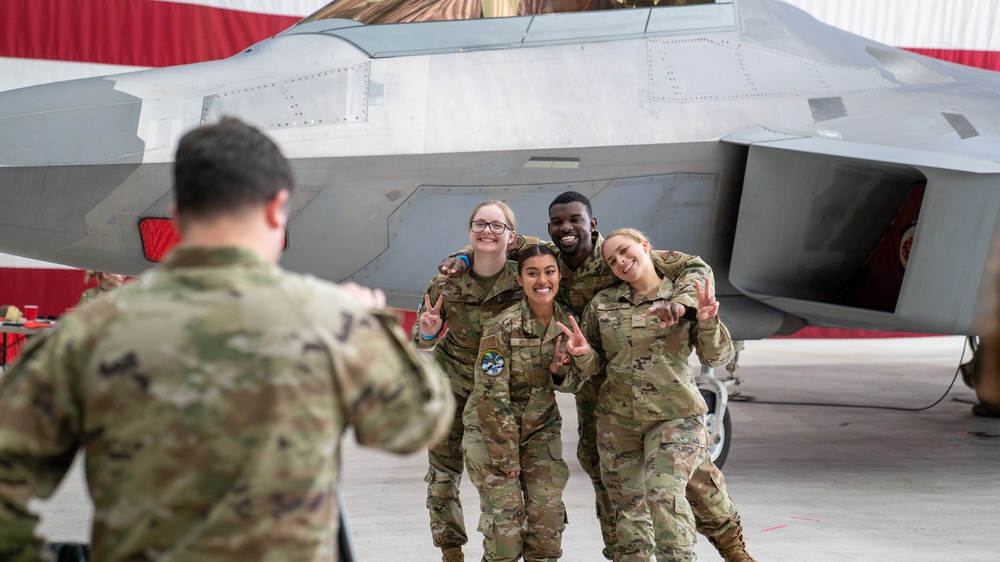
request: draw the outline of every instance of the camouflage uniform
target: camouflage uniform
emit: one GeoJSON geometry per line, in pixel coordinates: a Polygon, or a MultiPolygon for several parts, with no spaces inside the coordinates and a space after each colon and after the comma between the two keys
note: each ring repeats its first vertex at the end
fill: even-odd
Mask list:
{"type": "Polygon", "coordinates": [[[510,261],[487,293],[467,270],[462,276],[449,279],[439,274],[428,284],[425,294],[435,304],[440,295],[444,297],[440,311],[443,322],[447,324],[447,331],[435,338],[425,340],[420,333],[419,319],[422,309],[417,311],[418,321],[412,326],[412,340],[423,349],[433,348],[433,358],[449,377],[457,408],[447,437],[428,451],[429,468],[424,480],[428,483],[427,504],[430,515],[430,524],[434,545],[443,549],[463,545],[468,542],[459,492],[463,463],[461,446],[464,429],[462,413],[473,386],[474,366],[480,343],[483,325],[496,314],[522,297],[523,293],[516,280],[517,266],[510,261]]]}
{"type": "Polygon", "coordinates": [[[86,452],[86,474],[95,509],[91,548],[92,559],[108,561],[172,559],[226,561],[328,561],[336,558],[338,439],[352,425],[361,444],[397,452],[413,452],[444,433],[454,406],[445,376],[411,347],[391,316],[361,309],[344,289],[311,277],[288,273],[244,249],[181,247],[156,269],[68,317],[42,344],[33,346],[0,383],[0,558],[6,562],[41,561],[40,539],[31,535],[37,520],[26,508],[29,498],[51,496],[79,448],[86,452]]]}
{"type": "MultiPolygon", "coordinates": [[[[694,561],[695,515],[687,500],[694,500],[695,508],[711,514],[716,534],[738,524],[738,514],[727,492],[721,474],[708,457],[708,434],[703,417],[707,410],[687,361],[693,347],[703,365],[720,366],[729,362],[735,353],[728,331],[718,318],[694,322],[683,320],[663,330],[655,316],[641,317],[657,301],[683,301],[684,282],[663,278],[655,298],[646,299],[624,283],[599,293],[584,311],[583,328],[587,338],[609,375],[600,392],[598,407],[598,444],[604,482],[618,510],[618,550],[615,561],[648,561],[655,552],[657,562],[694,561]]],[[[654,264],[660,273],[681,259],[679,253],[654,254],[654,264]]]]}
{"type": "Polygon", "coordinates": [[[116,289],[102,290],[100,286],[96,286],[85,290],[82,294],[76,306],[79,307],[104,294],[113,292],[116,289]]]}
{"type": "MultiPolygon", "coordinates": [[[[577,459],[591,480],[595,493],[596,509],[604,543],[603,555],[609,559],[613,558],[617,541],[617,512],[603,483],[597,441],[597,420],[596,409],[599,391],[606,377],[604,369],[584,382],[575,397],[578,417],[578,436],[577,459]]],[[[561,278],[557,301],[569,307],[576,315],[582,315],[585,308],[598,293],[621,283],[603,259],[603,238],[597,231],[592,234],[593,251],[579,268],[572,270],[563,261],[559,260],[561,278]]],[[[695,516],[698,532],[710,538],[719,536],[732,528],[736,523],[730,510],[716,498],[726,495],[719,472],[717,476],[698,472],[690,480],[687,496],[695,516]]],[[[711,267],[699,257],[673,251],[655,251],[652,255],[654,265],[661,276],[674,282],[674,293],[670,300],[691,307],[697,307],[697,298],[694,282],[709,278],[712,274],[711,267]]],[[[556,244],[518,235],[512,254],[516,255],[520,249],[541,243],[547,244],[558,256],[559,250],[556,244]]],[[[463,255],[471,255],[472,247],[465,247],[463,255]]]]}
{"type": "MultiPolygon", "coordinates": [[[[575,396],[578,422],[578,435],[577,458],[585,472],[590,477],[595,493],[596,512],[600,525],[604,544],[603,555],[609,559],[613,557],[617,540],[616,522],[617,518],[615,508],[602,481],[597,444],[595,410],[599,390],[607,376],[603,369],[586,380],[575,396]]],[[[602,256],[603,237],[596,231],[593,235],[594,252],[575,270],[571,270],[560,258],[559,263],[561,280],[557,299],[579,316],[596,294],[621,282],[612,272],[602,256]]],[[[559,249],[552,243],[551,248],[559,255],[559,249]]]]}
{"type": "MultiPolygon", "coordinates": [[[[525,299],[495,317],[485,326],[475,373],[475,386],[464,411],[465,431],[463,447],[470,478],[479,491],[482,511],[478,528],[484,537],[484,561],[491,562],[538,561],[556,560],[562,555],[561,539],[566,523],[566,511],[561,497],[570,473],[562,455],[561,429],[562,421],[555,399],[553,382],[549,367],[554,359],[556,339],[561,333],[555,322],[567,325],[572,312],[557,304],[547,329],[539,326],[525,299]],[[510,478],[505,473],[521,471],[520,479],[510,478]]],[[[560,390],[573,391],[580,385],[571,379],[562,382],[560,390]]],[[[580,371],[585,377],[591,371],[580,371]]]]}
{"type": "MultiPolygon", "coordinates": [[[[597,512],[605,545],[603,553],[607,559],[613,559],[617,537],[617,515],[602,479],[597,441],[597,416],[595,412],[599,391],[607,375],[602,369],[599,374],[589,378],[576,395],[579,440],[577,450],[577,459],[590,478],[595,491],[597,512]]],[[[596,231],[593,235],[593,252],[576,271],[572,270],[560,260],[561,281],[558,299],[580,316],[597,293],[621,283],[602,257],[604,238],[596,231]]],[[[671,300],[694,308],[698,302],[693,281],[700,281],[712,273],[710,267],[700,258],[678,252],[658,252],[653,254],[654,264],[661,275],[675,282],[675,290],[671,300]]],[[[701,501],[718,489],[712,484],[696,482],[688,496],[694,510],[699,531],[709,537],[724,531],[718,520],[721,516],[710,506],[701,501]]],[[[728,515],[721,514],[723,519],[728,519],[728,515]]]]}

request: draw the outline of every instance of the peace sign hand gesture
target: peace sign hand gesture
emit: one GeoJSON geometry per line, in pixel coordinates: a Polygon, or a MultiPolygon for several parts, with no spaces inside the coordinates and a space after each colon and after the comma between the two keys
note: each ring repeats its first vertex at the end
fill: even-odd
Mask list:
{"type": "Polygon", "coordinates": [[[705,282],[704,291],[699,283],[695,280],[695,285],[698,301],[697,318],[700,320],[706,320],[717,316],[719,308],[719,304],[711,290],[711,280],[706,277],[705,282]]]}
{"type": "Polygon", "coordinates": [[[420,331],[422,336],[429,336],[438,334],[443,326],[443,321],[440,315],[440,310],[443,300],[443,295],[440,295],[435,305],[431,307],[430,300],[430,295],[424,294],[424,310],[419,317],[420,331]]]}
{"type": "MultiPolygon", "coordinates": [[[[557,322],[557,326],[567,337],[565,350],[568,354],[579,357],[591,351],[591,347],[587,341],[575,318],[571,316],[570,319],[572,325],[572,329],[567,328],[564,324],[557,322]]],[[[557,338],[557,346],[559,341],[557,338]]]]}

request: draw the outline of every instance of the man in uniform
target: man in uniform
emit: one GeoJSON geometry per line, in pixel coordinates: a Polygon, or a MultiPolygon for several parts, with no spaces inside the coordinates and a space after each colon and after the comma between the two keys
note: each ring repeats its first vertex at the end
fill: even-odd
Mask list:
{"type": "Polygon", "coordinates": [[[30,498],[51,496],[79,450],[86,451],[86,478],[95,508],[90,554],[96,560],[178,560],[314,562],[336,560],[337,492],[340,435],[352,425],[360,444],[400,453],[416,451],[440,437],[452,420],[453,400],[444,374],[415,352],[395,325],[395,318],[378,310],[385,296],[357,286],[339,286],[285,271],[276,266],[284,245],[292,172],[275,144],[260,132],[236,120],[228,118],[182,137],[175,164],[175,219],[183,241],[162,264],[107,298],[96,300],[66,318],[47,340],[29,350],[0,382],[0,561],[42,561],[41,540],[32,534],[38,520],[26,507],[30,498]]]}
{"type": "MultiPolygon", "coordinates": [[[[575,191],[567,191],[557,196],[549,205],[548,234],[558,250],[561,279],[558,300],[580,315],[597,293],[620,283],[602,257],[603,238],[598,231],[591,203],[587,197],[575,191]]],[[[597,513],[605,546],[603,553],[608,560],[613,560],[617,541],[617,519],[616,512],[601,477],[600,460],[598,451],[595,409],[599,390],[606,377],[604,371],[590,378],[576,396],[579,440],[576,457],[590,478],[595,491],[597,513]]],[[[692,479],[686,492],[695,517],[698,531],[709,539],[727,562],[751,560],[744,549],[739,517],[723,508],[720,482],[692,479]]],[[[663,276],[672,280],[676,288],[672,301],[683,305],[677,312],[696,308],[698,303],[695,282],[703,282],[712,270],[699,257],[671,251],[654,253],[653,262],[663,276]]],[[[446,258],[439,267],[444,272],[461,271],[464,263],[462,259],[446,258]]],[[[515,243],[515,248],[519,249],[527,245],[515,243]]],[[[675,311],[673,322],[679,318],[675,311]]]]}

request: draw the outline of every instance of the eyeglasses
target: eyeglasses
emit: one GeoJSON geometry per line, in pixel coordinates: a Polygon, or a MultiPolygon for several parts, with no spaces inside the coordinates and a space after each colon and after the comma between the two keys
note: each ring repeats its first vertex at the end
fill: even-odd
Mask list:
{"type": "Polygon", "coordinates": [[[511,227],[504,223],[498,221],[496,222],[487,222],[480,220],[470,222],[470,229],[475,233],[483,233],[488,226],[491,232],[495,234],[501,234],[511,227]]]}

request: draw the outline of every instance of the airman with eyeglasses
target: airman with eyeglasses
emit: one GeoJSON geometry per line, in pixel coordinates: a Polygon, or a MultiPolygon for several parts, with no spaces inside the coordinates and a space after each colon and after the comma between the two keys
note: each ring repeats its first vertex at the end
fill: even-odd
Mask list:
{"type": "Polygon", "coordinates": [[[516,279],[518,267],[507,259],[510,244],[516,239],[516,220],[509,206],[500,201],[490,200],[477,205],[469,218],[468,229],[470,253],[475,262],[463,274],[454,276],[436,275],[427,286],[418,313],[418,320],[412,328],[412,340],[421,349],[431,349],[435,361],[449,376],[458,412],[446,438],[428,450],[429,468],[425,480],[428,484],[427,504],[433,544],[442,550],[442,561],[464,561],[462,547],[469,541],[460,499],[459,487],[465,464],[461,447],[465,429],[461,414],[473,388],[477,358],[484,324],[501,311],[522,298],[523,292],[516,279]]]}
{"type": "Polygon", "coordinates": [[[488,222],[481,220],[477,220],[470,222],[469,226],[473,233],[481,233],[485,231],[488,226],[490,231],[495,234],[503,234],[507,229],[514,230],[508,225],[499,221],[488,222]]]}

